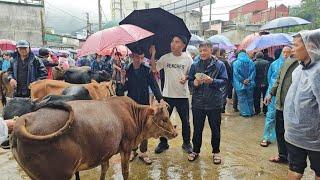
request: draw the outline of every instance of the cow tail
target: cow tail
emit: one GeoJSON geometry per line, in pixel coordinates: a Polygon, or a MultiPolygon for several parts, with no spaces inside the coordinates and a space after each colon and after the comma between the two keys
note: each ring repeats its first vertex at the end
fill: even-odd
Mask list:
{"type": "Polygon", "coordinates": [[[69,117],[64,126],[55,132],[52,133],[47,135],[34,135],[27,131],[26,124],[27,121],[26,117],[22,117],[18,119],[15,125],[14,130],[14,135],[18,138],[20,138],[26,140],[31,140],[40,141],[47,140],[51,140],[62,135],[70,129],[75,119],[74,112],[71,106],[70,105],[63,102],[54,102],[43,105],[37,109],[46,108],[61,109],[69,112],[69,117]]]}

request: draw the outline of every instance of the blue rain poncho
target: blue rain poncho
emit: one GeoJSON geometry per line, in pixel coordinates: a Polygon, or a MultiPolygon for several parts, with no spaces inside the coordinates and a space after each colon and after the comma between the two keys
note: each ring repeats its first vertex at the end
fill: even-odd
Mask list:
{"type": "Polygon", "coordinates": [[[254,63],[245,52],[238,53],[238,57],[236,61],[234,61],[233,66],[233,85],[238,97],[239,109],[241,115],[244,116],[251,116],[254,114],[253,105],[253,90],[255,86],[255,77],[256,73],[255,69],[255,65],[254,63]],[[249,81],[249,83],[250,84],[246,85],[242,82],[246,79],[250,80],[249,81]]]}
{"type": "Polygon", "coordinates": [[[310,64],[302,65],[304,64],[299,65],[293,72],[292,77],[292,83],[287,94],[284,105],[285,140],[295,146],[308,150],[320,152],[320,29],[309,31],[300,33],[304,44],[311,60],[310,64]]]}
{"type": "MultiPolygon", "coordinates": [[[[268,110],[266,115],[265,122],[264,130],[263,139],[267,141],[274,142],[276,138],[275,125],[276,104],[276,102],[275,97],[272,97],[270,104],[268,106],[268,110]]],[[[269,68],[267,77],[268,79],[268,87],[267,94],[270,94],[270,92],[272,88],[278,77],[278,75],[282,66],[283,65],[285,60],[282,54],[281,54],[279,58],[272,63],[269,68]]]]}

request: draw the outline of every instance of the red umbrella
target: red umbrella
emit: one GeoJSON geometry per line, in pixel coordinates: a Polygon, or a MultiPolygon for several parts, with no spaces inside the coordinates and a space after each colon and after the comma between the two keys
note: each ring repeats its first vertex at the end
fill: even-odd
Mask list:
{"type": "Polygon", "coordinates": [[[126,46],[122,45],[119,45],[114,48],[106,48],[99,52],[97,53],[100,55],[106,56],[107,55],[111,55],[116,52],[120,52],[121,54],[127,56],[125,55],[130,55],[131,53],[130,48],[129,50],[126,46]]]}
{"type": "Polygon", "coordinates": [[[122,25],[115,27],[99,31],[93,34],[87,39],[80,52],[80,56],[83,56],[98,53],[104,50],[104,49],[108,49],[113,48],[119,45],[124,45],[135,42],[140,40],[151,36],[154,35],[153,33],[143,29],[137,26],[128,24],[124,24],[126,25],[122,25]]]}
{"type": "Polygon", "coordinates": [[[238,50],[246,49],[252,42],[260,36],[259,33],[255,33],[251,34],[245,37],[240,44],[238,48],[238,50]]]}
{"type": "Polygon", "coordinates": [[[9,40],[5,39],[0,39],[0,49],[3,50],[15,50],[16,48],[16,42],[14,41],[9,40]]]}

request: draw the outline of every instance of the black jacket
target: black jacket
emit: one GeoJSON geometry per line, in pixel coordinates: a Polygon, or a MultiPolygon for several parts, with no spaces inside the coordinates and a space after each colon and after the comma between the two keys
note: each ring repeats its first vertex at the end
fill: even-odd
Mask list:
{"type": "Polygon", "coordinates": [[[138,74],[135,73],[134,70],[132,63],[126,71],[126,75],[125,90],[129,91],[127,96],[131,98],[140,104],[147,105],[149,104],[149,87],[150,87],[156,98],[159,102],[162,98],[162,96],[158,85],[154,77],[150,68],[142,64],[138,70],[138,74]]]}
{"type": "Polygon", "coordinates": [[[257,61],[254,61],[256,69],[256,74],[255,81],[256,87],[261,87],[261,85],[267,86],[268,85],[267,76],[268,71],[270,64],[270,62],[264,59],[262,59],[258,58],[258,59],[255,60],[257,61]]]}
{"type": "Polygon", "coordinates": [[[225,66],[223,62],[219,60],[213,58],[209,60],[210,62],[205,70],[201,69],[201,60],[197,58],[192,65],[189,74],[189,86],[193,87],[192,104],[192,108],[204,110],[221,109],[223,106],[224,90],[226,86],[228,79],[227,71],[225,66]],[[213,83],[208,85],[209,84],[202,84],[197,87],[194,86],[195,74],[198,73],[203,73],[209,76],[213,79],[213,83]]]}
{"type": "MultiPolygon", "coordinates": [[[[47,71],[42,61],[38,58],[37,58],[31,51],[29,55],[28,74],[27,83],[28,85],[33,82],[39,80],[48,78],[47,77],[47,71]]],[[[9,80],[13,79],[17,80],[17,76],[18,70],[17,71],[18,65],[18,60],[20,57],[18,53],[15,53],[13,56],[13,60],[11,61],[10,66],[7,72],[8,74],[8,78],[9,80]]]]}

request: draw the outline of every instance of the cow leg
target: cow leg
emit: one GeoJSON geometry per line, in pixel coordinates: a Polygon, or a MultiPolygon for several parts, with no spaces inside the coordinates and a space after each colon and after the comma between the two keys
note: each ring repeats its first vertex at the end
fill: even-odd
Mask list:
{"type": "Polygon", "coordinates": [[[78,170],[75,174],[75,176],[76,180],[80,180],[80,177],[79,172],[78,170]]]}
{"type": "Polygon", "coordinates": [[[122,169],[123,179],[126,180],[128,179],[129,173],[129,163],[130,155],[131,151],[127,152],[122,152],[120,153],[121,157],[121,163],[122,169]]]}
{"type": "Polygon", "coordinates": [[[105,180],[106,173],[109,167],[109,159],[108,161],[101,164],[101,173],[100,180],[105,180]]]}

